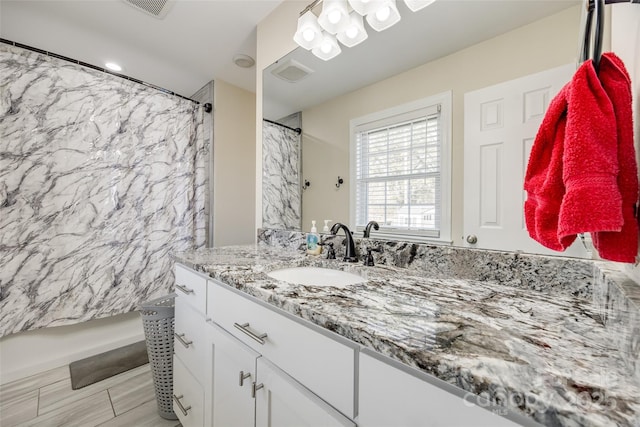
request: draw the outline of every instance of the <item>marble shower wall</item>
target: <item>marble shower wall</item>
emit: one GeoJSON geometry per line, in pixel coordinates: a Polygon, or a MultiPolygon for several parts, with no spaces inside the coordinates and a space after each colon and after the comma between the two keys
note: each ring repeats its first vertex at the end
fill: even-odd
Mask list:
{"type": "Polygon", "coordinates": [[[140,303],[172,292],[173,280],[171,252],[203,247],[206,243],[206,219],[205,211],[209,149],[202,136],[203,110],[194,103],[124,79],[34,52],[0,43],[0,309],[0,336],[26,330],[74,323],[135,310],[140,303]]]}
{"type": "Polygon", "coordinates": [[[263,121],[263,138],[262,147],[263,153],[262,198],[262,225],[266,228],[293,229],[301,229],[301,187],[300,183],[301,153],[301,137],[297,132],[282,126],[263,121]]]}

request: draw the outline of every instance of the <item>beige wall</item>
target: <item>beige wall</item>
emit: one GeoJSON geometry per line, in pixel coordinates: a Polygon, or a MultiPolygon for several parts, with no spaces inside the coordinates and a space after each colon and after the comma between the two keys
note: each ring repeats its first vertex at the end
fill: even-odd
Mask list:
{"type": "Polygon", "coordinates": [[[256,99],[255,94],[217,79],[214,84],[214,193],[213,219],[214,225],[213,246],[253,243],[255,240],[255,204],[254,200],[255,188],[255,109],[256,99]]]}
{"type": "Polygon", "coordinates": [[[574,7],[547,18],[418,67],[375,84],[345,95],[303,112],[303,176],[313,184],[303,195],[303,227],[308,229],[311,219],[349,222],[349,121],[354,118],[450,90],[453,92],[452,119],[452,236],[455,244],[462,244],[463,205],[463,101],[464,93],[554,67],[576,61],[580,16],[580,8],[574,7]],[[335,185],[338,175],[345,177],[345,184],[338,190],[335,185]]]}

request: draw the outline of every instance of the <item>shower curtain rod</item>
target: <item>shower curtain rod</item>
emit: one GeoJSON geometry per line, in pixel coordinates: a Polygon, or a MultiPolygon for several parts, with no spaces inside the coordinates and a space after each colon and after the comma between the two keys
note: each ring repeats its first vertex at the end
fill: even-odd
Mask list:
{"type": "MultiPolygon", "coordinates": [[[[200,105],[200,102],[184,96],[164,88],[140,80],[135,78],[114,72],[110,70],[77,60],[27,45],[1,38],[0,39],[0,43],[3,43],[42,54],[79,65],[85,67],[102,72],[149,87],[169,95],[175,96],[195,103],[196,105],[200,105]]],[[[210,108],[204,103],[205,110],[210,113],[210,108]]]]}
{"type": "Polygon", "coordinates": [[[263,119],[263,121],[283,127],[291,130],[295,132],[300,135],[302,131],[301,128],[293,128],[289,126],[267,119],[263,119]]]}

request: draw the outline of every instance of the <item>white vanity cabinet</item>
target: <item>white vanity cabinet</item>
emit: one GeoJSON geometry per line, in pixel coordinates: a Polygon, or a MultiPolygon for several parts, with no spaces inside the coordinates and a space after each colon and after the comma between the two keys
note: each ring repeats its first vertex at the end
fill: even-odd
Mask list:
{"type": "Polygon", "coordinates": [[[351,421],[272,364],[266,359],[262,357],[257,360],[256,401],[256,427],[288,426],[293,427],[356,427],[355,423],[351,421]]]}
{"type": "Polygon", "coordinates": [[[212,395],[212,426],[233,427],[274,427],[278,426],[313,427],[321,426],[332,427],[355,427],[355,424],[259,354],[216,325],[209,324],[209,335],[211,339],[213,360],[212,395]]]}
{"type": "Polygon", "coordinates": [[[176,334],[174,372],[175,411],[184,427],[253,427],[316,426],[355,427],[354,419],[359,427],[415,427],[471,425],[475,426],[512,427],[519,425],[537,425],[522,417],[509,415],[515,422],[475,405],[476,397],[471,395],[465,400],[460,389],[367,349],[362,349],[355,343],[287,313],[251,296],[178,265],[176,269],[176,277],[186,290],[176,298],[176,334]]]}
{"type": "Polygon", "coordinates": [[[393,426],[414,427],[456,427],[463,426],[486,427],[515,427],[521,425],[478,406],[473,403],[477,401],[475,395],[469,395],[465,398],[443,390],[443,386],[459,393],[453,386],[435,378],[427,379],[428,375],[417,372],[409,373],[411,368],[398,366],[397,362],[379,360],[382,356],[375,357],[367,351],[362,351],[359,358],[359,409],[358,426],[363,427],[389,427],[393,426]],[[440,382],[439,386],[430,383],[440,382]]]}
{"type": "Polygon", "coordinates": [[[260,355],[216,325],[211,323],[207,325],[208,334],[212,348],[212,378],[210,378],[212,394],[212,415],[211,426],[227,426],[232,427],[253,426],[255,419],[255,401],[251,394],[253,385],[256,380],[256,360],[260,355]]]}
{"type": "Polygon", "coordinates": [[[181,423],[185,427],[204,427],[205,399],[205,383],[203,379],[206,375],[208,350],[204,327],[205,322],[207,281],[205,277],[177,264],[175,270],[176,285],[174,339],[173,378],[173,408],[181,423]]]}
{"type": "Polygon", "coordinates": [[[210,334],[213,359],[213,426],[251,426],[240,420],[247,412],[247,406],[254,405],[256,426],[356,426],[351,420],[355,415],[355,368],[356,346],[337,341],[288,316],[220,283],[210,280],[208,290],[208,313],[213,322],[210,334]],[[241,388],[240,377],[246,377],[241,388]],[[244,414],[235,413],[241,407],[244,414]],[[231,400],[236,408],[229,408],[231,400]]]}
{"type": "Polygon", "coordinates": [[[333,338],[317,330],[318,326],[303,324],[301,320],[294,319],[264,304],[225,285],[210,281],[208,292],[208,304],[209,314],[214,322],[292,377],[350,419],[355,418],[355,360],[357,352],[357,345],[345,339],[338,341],[339,337],[333,338]]]}

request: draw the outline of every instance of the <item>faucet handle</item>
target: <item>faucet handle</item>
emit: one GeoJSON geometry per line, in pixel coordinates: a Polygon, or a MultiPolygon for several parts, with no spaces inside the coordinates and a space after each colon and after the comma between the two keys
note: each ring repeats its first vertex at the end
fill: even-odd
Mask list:
{"type": "Polygon", "coordinates": [[[336,259],[336,255],[333,242],[329,242],[324,244],[328,246],[328,247],[326,259],[336,259]]]}
{"type": "Polygon", "coordinates": [[[372,253],[372,249],[368,247],[365,249],[367,250],[367,254],[364,260],[364,263],[362,263],[366,266],[373,266],[375,265],[374,260],[372,253]]]}

